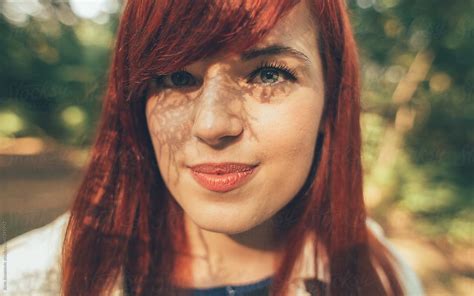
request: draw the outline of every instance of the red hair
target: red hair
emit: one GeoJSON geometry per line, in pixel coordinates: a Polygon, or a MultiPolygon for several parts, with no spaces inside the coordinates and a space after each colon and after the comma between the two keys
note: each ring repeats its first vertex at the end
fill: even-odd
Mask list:
{"type": "MultiPolygon", "coordinates": [[[[158,74],[173,72],[190,63],[222,51],[238,53],[256,44],[298,1],[243,1],[239,6],[232,1],[172,1],[134,0],[127,2],[121,20],[98,132],[87,171],[74,201],[63,247],[62,291],[64,295],[99,295],[110,292],[122,271],[131,295],[169,295],[172,289],[170,276],[176,263],[174,252],[187,248],[182,219],[183,211],[170,195],[160,175],[146,122],[145,111],[147,82],[158,74]]],[[[393,256],[367,228],[362,186],[359,71],[357,52],[346,9],[344,0],[312,0],[311,8],[318,27],[320,52],[324,67],[325,91],[326,96],[323,125],[324,136],[320,136],[312,170],[303,189],[278,215],[287,227],[286,234],[289,242],[281,265],[274,276],[271,295],[284,295],[297,255],[302,251],[304,235],[310,231],[316,234],[315,238],[327,248],[330,272],[330,294],[335,295],[402,295],[402,286],[395,269],[393,256]]]]}

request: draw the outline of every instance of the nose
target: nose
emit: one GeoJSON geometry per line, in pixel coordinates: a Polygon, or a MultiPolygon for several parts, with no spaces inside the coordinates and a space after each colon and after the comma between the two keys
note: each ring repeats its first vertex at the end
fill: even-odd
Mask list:
{"type": "Polygon", "coordinates": [[[231,90],[232,86],[218,77],[204,82],[202,91],[197,99],[194,122],[192,129],[192,135],[201,141],[211,146],[218,146],[237,138],[243,131],[243,125],[242,120],[236,111],[231,109],[239,106],[240,101],[236,97],[235,89],[231,90]]]}

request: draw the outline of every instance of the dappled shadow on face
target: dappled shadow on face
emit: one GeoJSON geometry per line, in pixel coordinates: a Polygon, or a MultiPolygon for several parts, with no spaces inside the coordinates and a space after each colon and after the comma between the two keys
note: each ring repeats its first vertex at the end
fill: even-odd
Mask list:
{"type": "MultiPolygon", "coordinates": [[[[213,155],[201,156],[206,160],[217,154],[213,153],[225,149],[231,145],[236,145],[241,141],[258,141],[258,130],[254,129],[260,119],[257,115],[256,109],[260,109],[262,104],[269,105],[285,99],[291,95],[292,85],[287,81],[280,82],[273,85],[265,85],[261,83],[249,82],[246,78],[232,75],[231,63],[222,64],[215,73],[207,75],[197,87],[188,90],[176,89],[162,89],[154,81],[150,81],[147,98],[152,105],[147,107],[147,117],[150,135],[155,143],[155,152],[159,161],[168,162],[167,174],[174,168],[179,181],[179,175],[177,159],[177,155],[183,152],[184,145],[189,142],[197,148],[202,148],[203,144],[211,148],[206,150],[213,155]],[[215,126],[206,126],[210,130],[219,128],[219,132],[214,134],[215,139],[204,139],[192,131],[198,120],[198,112],[215,112],[212,116],[226,117],[222,120],[237,120],[242,130],[239,134],[230,130],[231,124],[226,125],[229,129],[215,126]]],[[[275,118],[276,125],[279,118],[275,118]]]]}
{"type": "MultiPolygon", "coordinates": [[[[189,113],[191,105],[185,103],[184,101],[189,99],[186,96],[182,97],[167,98],[163,93],[157,93],[155,98],[152,104],[151,108],[147,108],[147,117],[150,134],[152,141],[156,143],[154,146],[156,157],[158,162],[168,162],[167,174],[169,174],[176,160],[175,158],[176,154],[181,148],[186,139],[189,139],[192,126],[190,121],[183,120],[184,114],[189,113]],[[162,159],[166,157],[169,159],[162,159]]],[[[174,165],[177,175],[178,173],[178,167],[174,165]]]]}

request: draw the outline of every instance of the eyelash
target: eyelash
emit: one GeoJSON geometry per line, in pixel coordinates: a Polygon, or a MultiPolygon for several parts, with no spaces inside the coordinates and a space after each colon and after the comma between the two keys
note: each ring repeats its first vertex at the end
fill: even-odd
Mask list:
{"type": "MultiPolygon", "coordinates": [[[[295,70],[283,63],[275,61],[269,62],[264,60],[261,64],[246,77],[248,83],[254,79],[262,70],[266,69],[270,69],[277,70],[277,72],[282,73],[284,78],[292,82],[298,81],[298,77],[295,70]]],[[[192,76],[186,68],[181,69],[168,75],[162,75],[158,76],[156,80],[160,87],[165,88],[188,88],[186,87],[171,87],[164,85],[164,79],[169,76],[175,73],[183,72],[188,73],[192,76]]],[[[280,82],[272,83],[267,84],[268,85],[279,84],[280,82]]],[[[195,86],[195,85],[188,87],[191,88],[195,86]]],[[[193,77],[194,80],[197,81],[197,79],[193,77]]],[[[266,83],[261,83],[265,85],[266,83]]]]}
{"type": "Polygon", "coordinates": [[[285,64],[274,61],[275,62],[271,62],[263,61],[258,68],[251,72],[248,76],[248,81],[254,79],[257,75],[261,71],[265,69],[275,69],[278,71],[283,73],[284,78],[292,82],[294,82],[298,80],[298,78],[295,70],[292,69],[286,65],[285,64]]]}

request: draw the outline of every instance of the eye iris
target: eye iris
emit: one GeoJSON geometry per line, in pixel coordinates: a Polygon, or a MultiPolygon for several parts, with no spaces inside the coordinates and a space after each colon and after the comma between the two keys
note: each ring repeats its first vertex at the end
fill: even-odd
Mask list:
{"type": "Polygon", "coordinates": [[[192,78],[191,77],[188,73],[182,72],[176,72],[178,73],[174,73],[171,75],[171,79],[174,85],[179,86],[184,86],[188,85],[192,82],[192,78]]]}
{"type": "Polygon", "coordinates": [[[274,83],[278,80],[279,76],[279,75],[278,71],[271,69],[265,69],[261,71],[261,78],[263,82],[268,83],[274,83]]]}

